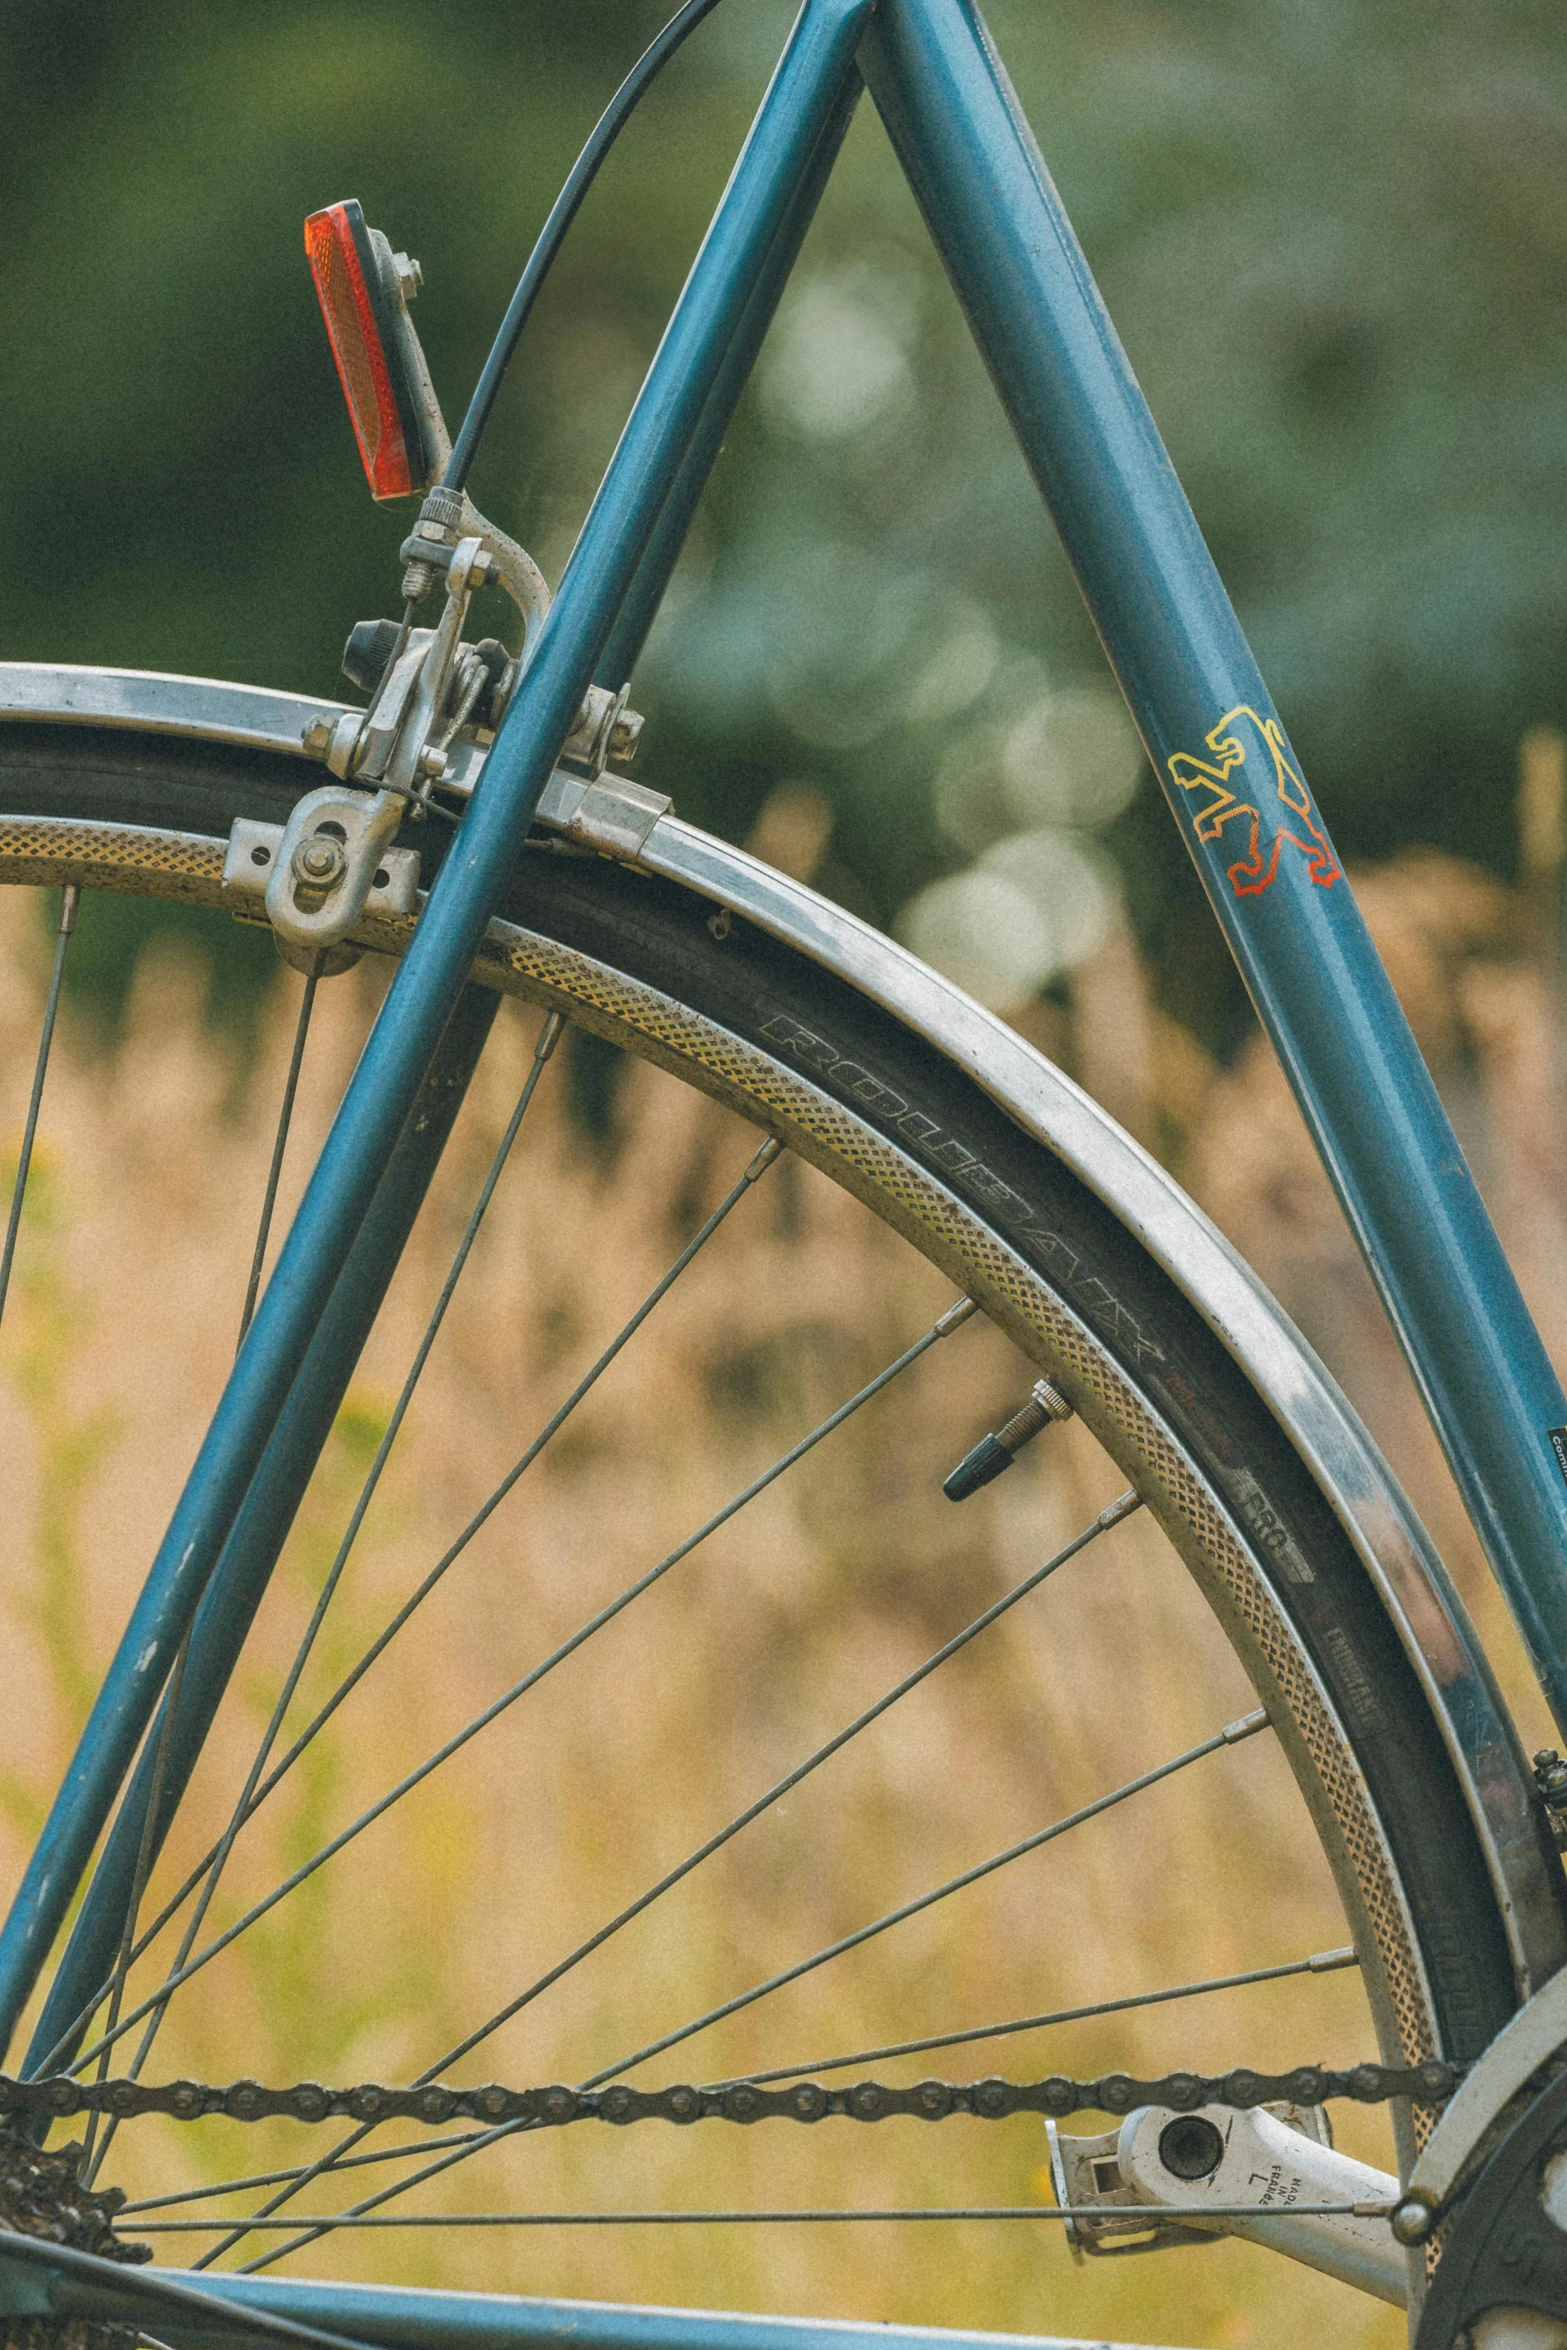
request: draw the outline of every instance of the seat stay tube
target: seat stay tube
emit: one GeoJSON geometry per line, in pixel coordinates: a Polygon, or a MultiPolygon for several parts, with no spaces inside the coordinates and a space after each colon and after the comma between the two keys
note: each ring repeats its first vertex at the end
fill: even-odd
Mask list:
{"type": "Polygon", "coordinates": [[[881,0],[861,54],[862,68],[1052,516],[1165,795],[1405,1351],[1471,1517],[1525,1638],[1558,1724],[1567,1731],[1567,1441],[1567,1403],[1166,452],[986,28],[971,0],[881,0]]]}
{"type": "Polygon", "coordinates": [[[806,0],[590,511],[518,692],[501,726],[474,799],[357,1066],[209,1430],[0,1935],[0,2045],[9,2037],[62,1922],[220,1551],[227,1538],[482,940],[487,922],[690,446],[779,230],[840,106],[872,0],[806,0]]]}

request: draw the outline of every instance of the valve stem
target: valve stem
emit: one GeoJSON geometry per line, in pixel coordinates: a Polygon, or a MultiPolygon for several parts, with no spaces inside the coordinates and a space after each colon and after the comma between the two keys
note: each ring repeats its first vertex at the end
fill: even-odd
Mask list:
{"type": "Polygon", "coordinates": [[[953,1502],[963,1501],[1010,1468],[1018,1451],[1052,1423],[1072,1416],[1073,1407],[1049,1381],[1042,1379],[1034,1384],[1029,1401],[998,1430],[984,1435],[943,1482],[943,1494],[953,1502]]]}

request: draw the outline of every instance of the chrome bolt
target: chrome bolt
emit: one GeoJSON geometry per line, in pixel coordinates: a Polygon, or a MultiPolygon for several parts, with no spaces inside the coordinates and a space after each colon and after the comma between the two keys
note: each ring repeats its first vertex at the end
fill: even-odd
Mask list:
{"type": "Polygon", "coordinates": [[[300,842],[295,850],[292,862],[295,879],[315,889],[330,889],[341,880],[347,869],[347,857],[342,844],[327,835],[316,834],[300,842]]]}
{"type": "Polygon", "coordinates": [[[410,302],[415,299],[422,286],[422,270],[418,260],[404,253],[395,253],[393,257],[393,268],[404,302],[410,302]]]}
{"type": "Polygon", "coordinates": [[[627,708],[621,711],[610,731],[607,754],[609,758],[621,763],[630,763],[634,757],[645,722],[643,715],[627,708]]]}
{"type": "Polygon", "coordinates": [[[323,714],[318,716],[308,723],[302,733],[302,747],[310,755],[324,759],[330,749],[335,722],[331,716],[323,714]]]}
{"type": "Polygon", "coordinates": [[[427,746],[421,752],[417,763],[419,772],[429,778],[438,781],[446,776],[449,760],[444,752],[432,746],[427,746]]]}
{"type": "Polygon", "coordinates": [[[1433,2231],[1436,2215],[1430,2203],[1418,2196],[1409,2196],[1399,2203],[1392,2213],[1390,2224],[1393,2235],[1400,2244],[1411,2247],[1424,2243],[1433,2231]]]}

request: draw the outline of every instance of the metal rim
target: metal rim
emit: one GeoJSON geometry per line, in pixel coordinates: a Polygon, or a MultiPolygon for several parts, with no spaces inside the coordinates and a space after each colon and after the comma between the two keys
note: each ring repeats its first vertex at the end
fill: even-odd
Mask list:
{"type": "MultiPolygon", "coordinates": [[[[1540,1839],[1528,1767],[1483,1651],[1423,1528],[1342,1392],[1261,1284],[1169,1177],[1082,1092],[1006,1026],[864,923],[737,850],[664,813],[630,856],[624,836],[613,841],[614,853],[754,922],[883,1007],[977,1081],[1020,1127],[1052,1151],[1106,1204],[1200,1312],[1288,1436],[1369,1572],[1439,1723],[1474,1821],[1509,1939],[1519,1998],[1527,1997],[1567,1961],[1559,1884],[1540,1839]]],[[[301,735],[316,718],[345,707],[290,694],[170,675],[40,664],[0,664],[0,719],[151,732],[286,754],[310,774],[301,735]]],[[[0,871],[19,881],[77,878],[90,853],[100,887],[145,888],[150,848],[130,827],[91,827],[92,839],[74,845],[42,819],[8,820],[0,837],[0,871]]],[[[165,887],[195,904],[222,905],[222,845],[191,838],[165,866],[165,887]]],[[[412,924],[378,916],[355,934],[379,951],[399,952],[412,924]]]]}

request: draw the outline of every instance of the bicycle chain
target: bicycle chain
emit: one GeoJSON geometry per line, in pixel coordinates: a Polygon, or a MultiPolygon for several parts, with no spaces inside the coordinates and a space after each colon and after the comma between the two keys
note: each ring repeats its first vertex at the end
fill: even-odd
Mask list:
{"type": "Polygon", "coordinates": [[[437,2084],[403,2088],[371,2083],[333,2089],[311,2081],[274,2089],[246,2079],[221,2087],[185,2080],[155,2086],[124,2078],[82,2083],[66,2074],[25,2081],[0,2075],[0,2114],[64,2118],[89,2111],[127,2119],[150,2113],[191,2121],[211,2116],[250,2121],[282,2117],[310,2123],[342,2118],[370,2124],[401,2118],[435,2125],[465,2118],[489,2127],[512,2123],[545,2128],[592,2118],[619,2125],[651,2118],[685,2125],[712,2118],[747,2124],[775,2117],[810,2123],[835,2115],[869,2123],[902,2114],[934,2122],[959,2113],[995,2120],[1026,2111],[1059,2118],[1084,2110],[1117,2114],[1147,2105],[1183,2110],[1214,2104],[1240,2110],[1277,2103],[1313,2106],[1338,2097],[1372,2105],[1403,2097],[1422,2105],[1441,2105],[1459,2084],[1460,2069],[1431,2058],[1409,2069],[1364,2063],[1344,2071],[1309,2064],[1278,2075],[1238,2068],[1218,2077],[1178,2071],[1145,2081],[1118,2072],[1085,2082],[1057,2075],[1027,2084],[992,2078],[962,2086],[929,2079],[903,2088],[868,2080],[835,2089],[807,2079],[772,2089],[748,2082],[642,2091],[620,2082],[594,2091],[560,2084],[517,2090],[491,2083],[461,2090],[437,2084]]]}

